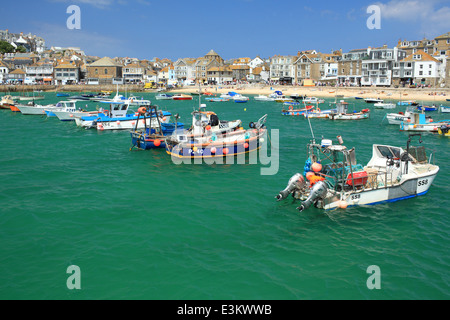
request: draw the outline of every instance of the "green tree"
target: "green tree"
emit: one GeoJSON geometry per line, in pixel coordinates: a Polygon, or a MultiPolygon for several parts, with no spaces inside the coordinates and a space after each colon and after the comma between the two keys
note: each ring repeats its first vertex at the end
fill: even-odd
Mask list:
{"type": "Polygon", "coordinates": [[[0,41],[0,52],[1,54],[8,53],[13,53],[15,50],[14,46],[13,46],[9,43],[5,41],[0,41]]]}
{"type": "Polygon", "coordinates": [[[16,52],[22,53],[26,53],[27,52],[26,48],[22,46],[18,46],[16,50],[16,52]]]}

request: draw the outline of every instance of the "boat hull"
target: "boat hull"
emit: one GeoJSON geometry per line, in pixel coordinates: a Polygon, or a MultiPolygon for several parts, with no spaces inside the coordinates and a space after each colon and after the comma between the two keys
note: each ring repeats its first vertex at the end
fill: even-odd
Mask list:
{"type": "Polygon", "coordinates": [[[359,120],[368,119],[369,117],[369,113],[358,113],[354,114],[330,114],[328,118],[332,120],[359,120]]]}
{"type": "MultiPolygon", "coordinates": [[[[175,144],[171,143],[168,139],[166,142],[166,152],[173,157],[182,159],[213,158],[217,158],[232,157],[249,153],[256,151],[260,149],[263,141],[261,139],[264,135],[266,131],[265,129],[261,129],[253,136],[246,139],[249,130],[245,131],[243,130],[224,135],[224,140],[212,141],[203,143],[194,141],[185,143],[175,144]]],[[[252,129],[251,132],[255,132],[252,129]]]]}
{"type": "Polygon", "coordinates": [[[45,111],[45,107],[31,106],[20,105],[16,106],[20,112],[24,115],[46,115],[45,111]]]}
{"type": "MultiPolygon", "coordinates": [[[[366,205],[370,206],[384,203],[395,202],[424,195],[428,192],[439,170],[437,167],[431,172],[421,176],[408,179],[397,185],[386,188],[381,186],[377,189],[367,190],[363,190],[346,194],[343,199],[347,203],[349,207],[366,205]]],[[[324,205],[323,209],[330,210],[337,209],[341,200],[338,194],[333,197],[331,197],[324,200],[324,205]]]]}

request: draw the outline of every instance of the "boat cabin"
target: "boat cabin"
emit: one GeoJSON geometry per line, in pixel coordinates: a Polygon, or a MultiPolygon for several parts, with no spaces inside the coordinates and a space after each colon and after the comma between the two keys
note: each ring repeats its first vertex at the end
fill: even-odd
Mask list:
{"type": "Polygon", "coordinates": [[[102,103],[109,104],[109,108],[103,108],[103,112],[107,111],[109,117],[111,118],[115,118],[126,117],[128,110],[129,105],[125,102],[104,101],[99,101],[102,103]]]}
{"type": "Polygon", "coordinates": [[[68,101],[61,101],[56,104],[56,107],[59,108],[64,108],[64,111],[71,112],[75,112],[76,110],[76,102],[75,100],[72,100],[68,101]]]}

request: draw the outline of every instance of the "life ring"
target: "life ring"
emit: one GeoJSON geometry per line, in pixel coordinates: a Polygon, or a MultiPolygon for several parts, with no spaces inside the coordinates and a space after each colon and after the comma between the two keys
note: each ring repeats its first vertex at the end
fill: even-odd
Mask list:
{"type": "Polygon", "coordinates": [[[317,111],[320,112],[321,112],[320,108],[317,108],[317,111]]]}
{"type": "Polygon", "coordinates": [[[293,110],[293,106],[291,106],[293,105],[289,106],[289,110],[293,110]]]}
{"type": "Polygon", "coordinates": [[[109,110],[103,110],[103,112],[107,117],[109,113],[109,110]]]}
{"type": "Polygon", "coordinates": [[[139,113],[141,114],[145,114],[147,110],[145,107],[140,107],[138,110],[139,113]]]}

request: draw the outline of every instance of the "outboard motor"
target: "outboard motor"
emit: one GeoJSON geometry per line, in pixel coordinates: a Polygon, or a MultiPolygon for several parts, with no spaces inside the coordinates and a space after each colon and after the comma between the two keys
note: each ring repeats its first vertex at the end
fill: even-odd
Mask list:
{"type": "Polygon", "coordinates": [[[296,190],[300,190],[304,188],[306,184],[304,177],[299,173],[298,173],[292,177],[289,181],[287,188],[279,193],[279,195],[275,198],[279,201],[286,199],[288,196],[296,190]]]}
{"type": "Polygon", "coordinates": [[[321,182],[317,182],[311,190],[310,195],[307,200],[303,202],[301,206],[297,209],[301,212],[302,212],[307,209],[313,204],[317,202],[319,200],[323,200],[325,197],[328,191],[327,184],[323,181],[319,181],[321,182]]]}

